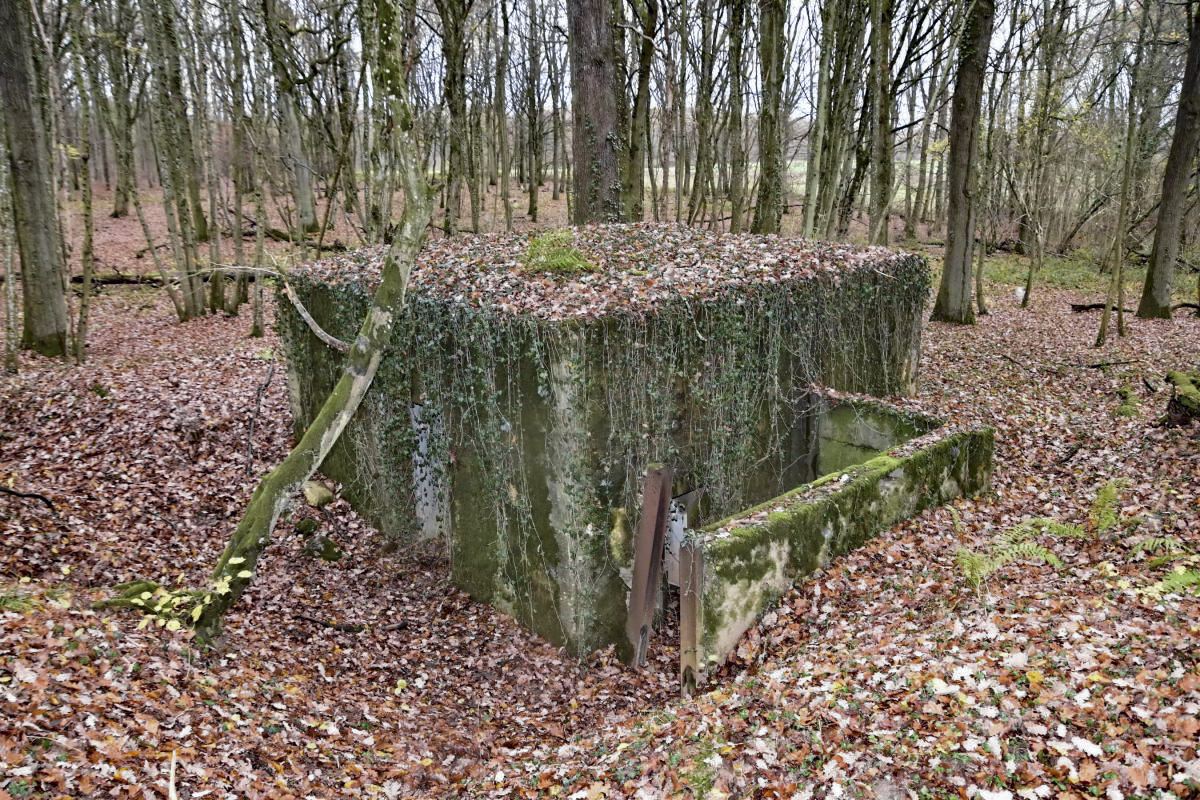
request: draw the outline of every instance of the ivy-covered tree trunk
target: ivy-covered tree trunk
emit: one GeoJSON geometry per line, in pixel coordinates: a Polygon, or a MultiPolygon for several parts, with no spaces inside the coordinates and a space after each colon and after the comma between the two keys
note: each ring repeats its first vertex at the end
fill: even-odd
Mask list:
{"type": "Polygon", "coordinates": [[[971,7],[962,42],[952,105],[949,160],[949,203],[945,260],[932,319],[967,324],[975,322],[972,289],[972,252],[976,214],[974,192],[975,155],[982,90],[996,6],[992,0],[975,0],[971,7]]]}
{"type": "Polygon", "coordinates": [[[871,47],[872,53],[870,86],[873,99],[872,109],[871,156],[872,182],[869,214],[870,240],[872,244],[887,245],[889,240],[889,210],[892,197],[894,166],[892,122],[891,66],[890,61],[893,3],[889,0],[871,0],[871,47]]]}
{"type": "Polygon", "coordinates": [[[567,0],[568,44],[572,78],[573,160],[573,203],[571,219],[574,224],[623,221],[624,216],[622,205],[620,164],[623,145],[618,99],[617,65],[612,28],[612,6],[609,0],[567,0]]]}
{"type": "Polygon", "coordinates": [[[786,121],[782,119],[783,65],[785,45],[785,0],[764,0],[760,7],[760,54],[763,88],[762,104],[759,117],[759,153],[761,178],[751,230],[755,233],[779,233],[784,204],[784,184],[782,150],[783,131],[786,121]]]}
{"type": "Polygon", "coordinates": [[[264,478],[256,488],[243,517],[212,573],[212,583],[193,612],[197,639],[203,646],[219,633],[222,615],[237,601],[254,576],[258,562],[271,537],[277,520],[305,481],[319,468],[357,409],[370,386],[378,368],[395,319],[403,307],[410,272],[421,247],[431,215],[430,191],[423,176],[422,162],[411,136],[412,116],[407,104],[406,80],[391,48],[381,48],[377,70],[392,100],[396,123],[396,152],[404,198],[403,220],[383,262],[381,283],[345,361],[342,375],[314,420],[288,456],[264,478]]]}

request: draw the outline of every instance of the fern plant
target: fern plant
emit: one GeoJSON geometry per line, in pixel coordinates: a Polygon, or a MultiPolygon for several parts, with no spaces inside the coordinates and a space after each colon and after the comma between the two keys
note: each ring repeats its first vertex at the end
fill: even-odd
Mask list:
{"type": "Polygon", "coordinates": [[[1021,561],[1046,564],[1058,570],[1064,565],[1054,552],[1034,541],[1028,529],[1021,530],[1022,525],[1001,534],[999,542],[984,553],[961,547],[956,551],[955,562],[966,583],[979,594],[990,575],[1010,563],[1021,561]]]}
{"type": "MultiPolygon", "coordinates": [[[[1147,591],[1156,596],[1171,594],[1188,594],[1200,596],[1200,569],[1189,568],[1181,564],[1175,567],[1167,576],[1148,587],[1147,591]]],[[[1196,559],[1193,555],[1190,561],[1195,564],[1196,559]]]]}
{"type": "Polygon", "coordinates": [[[579,250],[574,247],[574,236],[570,230],[551,231],[531,239],[522,260],[522,264],[524,272],[548,272],[560,275],[568,275],[592,272],[596,269],[579,250]]]}
{"type": "Polygon", "coordinates": [[[1124,481],[1108,481],[1098,492],[1089,515],[1089,524],[1095,538],[1099,538],[1105,533],[1117,526],[1120,520],[1119,513],[1119,497],[1121,489],[1126,485],[1124,481]]]}

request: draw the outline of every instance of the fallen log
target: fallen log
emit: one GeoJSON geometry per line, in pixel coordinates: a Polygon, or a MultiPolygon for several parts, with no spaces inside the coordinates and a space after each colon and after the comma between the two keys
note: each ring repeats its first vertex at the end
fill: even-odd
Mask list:
{"type": "Polygon", "coordinates": [[[1182,425],[1200,419],[1200,372],[1169,371],[1165,379],[1173,386],[1172,396],[1168,402],[1166,422],[1170,426],[1182,425]]]}
{"type": "MultiPolygon", "coordinates": [[[[1085,304],[1073,303],[1070,304],[1073,313],[1083,313],[1093,311],[1099,311],[1104,309],[1105,305],[1102,301],[1098,303],[1085,304]]],[[[1123,308],[1124,313],[1134,313],[1134,310],[1129,308],[1123,308]]],[[[1109,309],[1116,312],[1117,308],[1114,304],[1109,309]]]]}

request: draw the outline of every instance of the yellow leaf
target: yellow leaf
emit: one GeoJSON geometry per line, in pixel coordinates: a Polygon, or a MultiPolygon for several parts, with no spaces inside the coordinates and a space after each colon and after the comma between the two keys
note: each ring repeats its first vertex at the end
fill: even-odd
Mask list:
{"type": "Polygon", "coordinates": [[[231,565],[237,565],[245,562],[245,558],[240,556],[234,556],[229,559],[227,563],[231,565]]]}
{"type": "Polygon", "coordinates": [[[253,577],[253,573],[249,570],[242,570],[237,573],[236,577],[242,579],[248,579],[253,577]]]}
{"type": "Polygon", "coordinates": [[[1045,678],[1044,674],[1038,670],[1031,670],[1026,673],[1026,677],[1031,686],[1036,686],[1043,682],[1045,678]]]}
{"type": "Polygon", "coordinates": [[[166,624],[166,629],[169,631],[175,631],[179,630],[181,626],[180,622],[176,619],[170,619],[166,624]]]}
{"type": "Polygon", "coordinates": [[[202,605],[198,605],[191,611],[191,617],[194,622],[199,620],[200,616],[202,615],[204,606],[202,605]]]}
{"type": "Polygon", "coordinates": [[[421,765],[427,767],[432,765],[432,759],[428,758],[423,758],[420,762],[421,765]]]}

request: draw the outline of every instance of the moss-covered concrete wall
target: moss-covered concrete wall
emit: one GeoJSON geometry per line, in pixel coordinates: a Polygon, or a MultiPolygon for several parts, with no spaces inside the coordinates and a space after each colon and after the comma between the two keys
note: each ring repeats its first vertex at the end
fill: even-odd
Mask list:
{"type": "MultiPolygon", "coordinates": [[[[994,441],[991,429],[953,430],[938,429],[875,457],[822,478],[691,534],[702,552],[703,576],[695,635],[698,647],[691,665],[703,672],[722,662],[740,637],[795,581],[825,566],[831,558],[857,547],[882,530],[907,517],[952,498],[981,492],[990,485],[994,441]]],[[[846,405],[827,415],[852,444],[854,429],[868,438],[877,434],[883,414],[865,415],[846,405]]],[[[898,429],[911,431],[911,420],[899,413],[895,418],[898,429]]],[[[863,440],[864,453],[871,445],[863,440]]]]}
{"type": "MultiPolygon", "coordinates": [[[[923,258],[874,250],[842,269],[798,268],[794,259],[786,280],[752,262],[714,264],[713,276],[738,269],[749,278],[723,291],[660,290],[671,276],[647,263],[622,276],[584,276],[558,288],[555,277],[519,275],[511,265],[471,261],[488,286],[529,284],[540,292],[589,297],[597,280],[609,280],[632,297],[622,304],[607,296],[605,314],[588,311],[512,313],[507,295],[463,288],[465,255],[453,250],[437,253],[415,273],[409,303],[365,402],[321,470],[344,484],[343,492],[359,511],[397,542],[444,536],[455,582],[478,599],[493,603],[541,634],[582,654],[611,643],[622,647],[627,588],[620,577],[632,554],[631,532],[639,511],[642,475],[650,462],[671,465],[680,492],[702,486],[701,519],[717,519],[812,478],[813,431],[807,422],[813,383],[873,394],[905,394],[915,380],[923,308],[930,283],[923,258]],[[424,457],[425,501],[418,503],[417,454],[424,457]],[[420,406],[421,426],[412,425],[412,406],[420,406]]],[[[316,322],[343,341],[353,337],[370,301],[370,266],[377,254],[352,257],[334,279],[322,269],[297,271],[288,279],[316,322]]],[[[285,299],[279,300],[277,322],[288,361],[292,403],[298,430],[313,418],[339,372],[342,355],[320,341],[285,299]]],[[[753,259],[762,259],[766,240],[747,238],[753,259]]]]}

